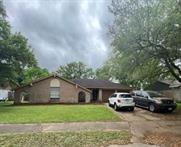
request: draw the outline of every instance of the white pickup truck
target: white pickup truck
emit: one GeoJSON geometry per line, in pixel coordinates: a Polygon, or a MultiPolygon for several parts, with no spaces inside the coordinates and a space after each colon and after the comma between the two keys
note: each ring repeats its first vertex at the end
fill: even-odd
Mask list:
{"type": "Polygon", "coordinates": [[[132,94],[127,93],[123,93],[119,92],[120,93],[115,93],[110,96],[108,100],[109,106],[114,106],[114,108],[116,111],[120,108],[127,108],[131,111],[134,111],[135,104],[131,95],[132,94]]]}

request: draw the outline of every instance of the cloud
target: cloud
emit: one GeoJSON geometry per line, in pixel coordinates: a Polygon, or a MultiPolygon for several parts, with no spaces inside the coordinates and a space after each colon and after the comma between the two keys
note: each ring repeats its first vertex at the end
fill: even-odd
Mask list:
{"type": "Polygon", "coordinates": [[[34,50],[36,56],[41,67],[48,68],[51,72],[57,69],[59,65],[62,65],[74,61],[81,61],[94,69],[100,66],[106,59],[110,51],[108,31],[108,25],[112,22],[112,17],[108,10],[107,6],[110,4],[110,0],[54,0],[15,0],[6,0],[5,5],[10,23],[13,29],[13,31],[20,32],[28,38],[30,44],[34,50]]]}

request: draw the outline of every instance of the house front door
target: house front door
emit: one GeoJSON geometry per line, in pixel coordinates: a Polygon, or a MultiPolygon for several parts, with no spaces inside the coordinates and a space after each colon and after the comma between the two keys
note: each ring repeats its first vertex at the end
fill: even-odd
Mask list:
{"type": "Polygon", "coordinates": [[[98,100],[99,93],[99,89],[93,89],[92,92],[92,102],[97,102],[98,100]]]}

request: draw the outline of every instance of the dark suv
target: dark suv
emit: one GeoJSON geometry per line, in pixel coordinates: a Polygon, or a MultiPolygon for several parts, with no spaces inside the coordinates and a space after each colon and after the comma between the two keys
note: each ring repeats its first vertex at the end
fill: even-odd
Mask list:
{"type": "Polygon", "coordinates": [[[165,97],[165,96],[157,92],[153,91],[134,91],[132,92],[132,96],[134,99],[135,105],[138,106],[146,108],[152,112],[159,111],[159,110],[171,112],[175,109],[177,105],[176,104],[173,99],[165,97]]]}

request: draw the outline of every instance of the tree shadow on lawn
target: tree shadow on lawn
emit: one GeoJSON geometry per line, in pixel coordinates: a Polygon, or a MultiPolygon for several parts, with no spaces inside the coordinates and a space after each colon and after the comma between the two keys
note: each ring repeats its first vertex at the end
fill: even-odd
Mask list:
{"type": "Polygon", "coordinates": [[[5,102],[0,102],[0,107],[10,107],[14,106],[14,102],[12,101],[7,101],[5,102]]]}
{"type": "Polygon", "coordinates": [[[13,111],[13,107],[16,105],[12,104],[15,102],[11,101],[8,101],[6,102],[0,102],[0,113],[6,113],[12,111],[13,111]]]}

